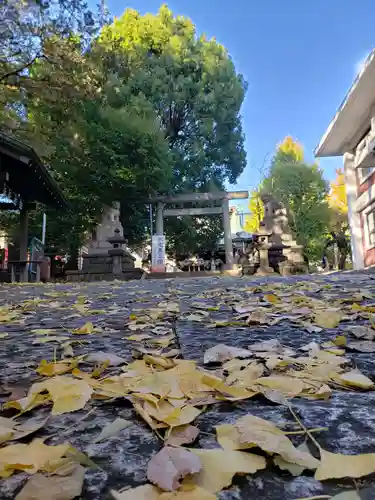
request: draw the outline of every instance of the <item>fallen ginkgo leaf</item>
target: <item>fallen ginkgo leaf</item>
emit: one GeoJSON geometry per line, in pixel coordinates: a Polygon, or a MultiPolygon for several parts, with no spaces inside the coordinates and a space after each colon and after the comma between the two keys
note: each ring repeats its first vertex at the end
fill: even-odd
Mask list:
{"type": "Polygon", "coordinates": [[[85,361],[88,362],[100,364],[107,363],[107,366],[118,366],[123,364],[127,361],[125,359],[113,353],[100,351],[99,351],[88,354],[85,358],[85,361]]]}
{"type": "Polygon", "coordinates": [[[72,500],[81,495],[84,479],[84,468],[80,465],[77,464],[74,468],[73,472],[68,475],[60,476],[56,475],[52,476],[45,476],[41,474],[36,474],[30,478],[22,489],[15,498],[15,500],[48,500],[52,499],[57,500],[72,500]]]}
{"type": "Polygon", "coordinates": [[[77,366],[77,362],[69,361],[68,362],[64,361],[57,362],[53,363],[49,363],[45,360],[42,360],[39,366],[35,371],[40,375],[51,377],[57,375],[61,375],[68,372],[72,370],[77,366]]]}
{"type": "Polygon", "coordinates": [[[252,352],[248,350],[230,346],[223,344],[219,344],[205,351],[204,356],[204,363],[206,364],[216,362],[224,362],[230,360],[234,358],[247,358],[252,356],[252,352]]]}
{"type": "Polygon", "coordinates": [[[116,435],[117,434],[122,430],[131,425],[133,423],[129,421],[121,418],[116,418],[113,422],[109,423],[104,427],[100,433],[92,442],[97,443],[104,440],[116,435]]]}
{"type": "Polygon", "coordinates": [[[193,474],[199,472],[201,468],[201,462],[197,455],[183,448],[177,448],[166,446],[158,453],[152,457],[148,464],[147,471],[147,476],[148,480],[163,490],[172,491],[177,490],[180,485],[180,480],[184,478],[187,474],[193,474]]]}
{"type": "Polygon", "coordinates": [[[320,450],[321,460],[315,474],[315,479],[320,481],[330,479],[337,479],[346,477],[351,478],[359,478],[371,474],[375,472],[375,454],[345,455],[332,453],[326,450],[322,449],[320,450]]]}
{"type": "Polygon", "coordinates": [[[340,322],[342,318],[342,314],[338,311],[324,310],[326,311],[320,311],[315,314],[314,320],[316,325],[323,328],[333,328],[337,327],[340,322]]]}
{"type": "Polygon", "coordinates": [[[235,474],[251,474],[266,467],[266,461],[264,457],[240,451],[232,451],[217,449],[190,449],[200,459],[202,466],[201,471],[192,477],[192,481],[197,485],[211,493],[215,493],[230,485],[235,474]]]}
{"type": "Polygon", "coordinates": [[[49,446],[45,445],[42,439],[36,439],[29,444],[20,444],[8,445],[0,450],[0,477],[6,478],[10,476],[17,470],[22,470],[30,474],[33,474],[39,471],[54,472],[61,464],[62,457],[66,456],[71,448],[69,443],[53,446],[49,446]]]}
{"type": "Polygon", "coordinates": [[[92,322],[86,322],[84,325],[72,331],[73,334],[90,334],[94,332],[94,326],[92,322]]]}
{"type": "Polygon", "coordinates": [[[69,340],[70,338],[71,337],[63,336],[45,336],[47,337],[36,338],[38,339],[33,340],[32,344],[44,344],[50,342],[64,342],[69,340]]]}
{"type": "Polygon", "coordinates": [[[186,483],[181,485],[181,486],[177,491],[173,492],[165,492],[161,494],[158,498],[158,500],[216,500],[217,498],[216,496],[200,487],[193,484],[186,483]]]}
{"type": "Polygon", "coordinates": [[[284,433],[271,422],[251,415],[247,415],[237,420],[235,424],[239,432],[240,436],[239,441],[244,444],[249,443],[256,445],[268,453],[274,453],[279,455],[287,461],[304,467],[308,469],[315,469],[319,466],[319,461],[315,459],[312,455],[306,452],[298,450],[284,433]]]}
{"type": "Polygon", "coordinates": [[[369,389],[373,388],[375,384],[369,378],[363,375],[359,370],[355,369],[348,372],[340,374],[337,374],[333,377],[334,381],[346,386],[351,387],[365,389],[369,389]]]}
{"type": "Polygon", "coordinates": [[[112,497],[116,500],[158,500],[160,495],[161,491],[160,489],[152,485],[146,484],[138,487],[129,489],[122,492],[118,492],[114,490],[110,490],[112,497]]]}
{"type": "Polygon", "coordinates": [[[53,402],[52,415],[57,415],[82,409],[89,400],[93,391],[89,384],[84,380],[80,380],[63,375],[59,376],[53,377],[43,382],[33,384],[30,389],[27,398],[28,400],[32,401],[34,396],[47,390],[53,402]]]}
{"type": "Polygon", "coordinates": [[[184,426],[175,427],[171,428],[171,430],[165,443],[166,446],[179,446],[192,443],[198,437],[199,433],[199,428],[191,425],[182,425],[184,426]]]}

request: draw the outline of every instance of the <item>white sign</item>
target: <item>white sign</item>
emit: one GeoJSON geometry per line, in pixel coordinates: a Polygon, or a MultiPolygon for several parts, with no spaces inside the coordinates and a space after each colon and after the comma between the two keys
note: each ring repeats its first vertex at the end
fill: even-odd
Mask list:
{"type": "Polygon", "coordinates": [[[165,272],[165,235],[152,235],[152,271],[157,272],[165,272]]]}

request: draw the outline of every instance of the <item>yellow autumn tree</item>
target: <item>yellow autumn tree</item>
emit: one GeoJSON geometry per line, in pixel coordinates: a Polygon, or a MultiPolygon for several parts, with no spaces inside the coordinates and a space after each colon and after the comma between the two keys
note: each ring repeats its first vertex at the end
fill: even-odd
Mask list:
{"type": "Polygon", "coordinates": [[[245,215],[244,228],[245,231],[251,233],[257,232],[260,226],[260,222],[263,220],[264,214],[264,208],[263,203],[261,199],[259,190],[253,190],[250,196],[248,206],[250,214],[246,216],[245,215]]]}
{"type": "Polygon", "coordinates": [[[348,223],[347,218],[348,209],[346,192],[345,179],[345,174],[341,169],[336,169],[336,179],[330,182],[330,188],[327,197],[328,204],[331,209],[331,225],[332,229],[336,231],[345,229],[348,223]]]}
{"type": "Polygon", "coordinates": [[[344,172],[339,168],[336,172],[336,179],[330,183],[330,190],[327,198],[329,205],[332,209],[336,210],[344,214],[347,214],[348,210],[344,172]]]}
{"type": "Polygon", "coordinates": [[[294,157],[296,161],[302,161],[304,157],[304,151],[303,147],[298,141],[294,140],[291,136],[287,136],[278,147],[277,150],[278,153],[283,153],[294,157]]]}

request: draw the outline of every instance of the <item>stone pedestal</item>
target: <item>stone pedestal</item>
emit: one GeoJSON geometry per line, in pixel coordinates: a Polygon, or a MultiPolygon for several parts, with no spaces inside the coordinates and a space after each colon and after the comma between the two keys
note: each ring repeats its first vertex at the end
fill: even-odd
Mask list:
{"type": "Polygon", "coordinates": [[[119,248],[114,248],[108,251],[108,253],[112,260],[112,273],[115,279],[116,278],[121,278],[123,271],[122,265],[123,263],[123,259],[125,252],[123,249],[119,248]]]}
{"type": "Polygon", "coordinates": [[[274,273],[274,269],[269,265],[269,249],[271,248],[271,244],[269,243],[269,239],[272,233],[268,232],[268,231],[261,227],[257,233],[254,234],[258,237],[259,266],[255,274],[261,276],[270,275],[274,273]]]}
{"type": "Polygon", "coordinates": [[[269,256],[269,260],[274,268],[278,270],[282,275],[286,275],[306,272],[307,268],[303,256],[303,246],[297,244],[290,229],[286,210],[281,204],[268,195],[263,195],[262,199],[264,206],[265,215],[262,224],[264,230],[270,233],[269,241],[270,247],[269,256]]]}
{"type": "Polygon", "coordinates": [[[119,218],[120,211],[118,205],[114,205],[114,208],[107,210],[103,216],[103,223],[99,225],[95,233],[94,237],[89,244],[87,254],[82,256],[82,271],[73,271],[67,272],[67,277],[68,281],[95,281],[119,279],[140,279],[144,271],[140,268],[135,268],[135,259],[131,254],[127,248],[121,248],[126,244],[126,240],[123,235],[123,230],[119,218]],[[106,236],[106,240],[102,239],[106,236]]]}

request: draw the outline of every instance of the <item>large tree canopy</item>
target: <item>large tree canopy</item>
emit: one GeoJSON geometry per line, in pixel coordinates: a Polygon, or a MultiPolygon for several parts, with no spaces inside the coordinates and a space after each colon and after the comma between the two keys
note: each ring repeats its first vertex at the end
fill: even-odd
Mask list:
{"type": "Polygon", "coordinates": [[[115,106],[130,103],[140,107],[152,107],[174,155],[175,190],[196,189],[214,178],[217,183],[229,180],[232,184],[242,172],[245,166],[245,157],[240,112],[245,90],[245,84],[241,75],[237,75],[234,66],[225,49],[214,40],[207,40],[204,36],[198,37],[190,20],[180,16],[175,17],[166,6],[162,6],[157,15],[147,14],[143,16],[130,8],[111,25],[104,27],[95,50],[104,51],[109,68],[113,73],[113,79],[117,81],[116,90],[111,104],[115,106]]]}
{"type": "MultiPolygon", "coordinates": [[[[179,16],[175,17],[166,6],[162,6],[157,15],[147,14],[143,16],[130,8],[111,25],[104,28],[93,50],[93,54],[99,54],[109,73],[112,91],[108,102],[114,107],[128,105],[144,112],[151,109],[155,113],[160,129],[167,141],[173,160],[173,179],[168,193],[175,193],[210,190],[209,185],[215,183],[215,189],[223,189],[226,181],[233,183],[244,169],[246,162],[240,112],[246,87],[243,77],[236,73],[233,63],[224,48],[214,40],[207,40],[204,36],[198,37],[193,24],[189,19],[179,16]]],[[[182,249],[193,251],[204,243],[204,233],[202,227],[210,227],[210,240],[219,238],[222,232],[220,223],[205,217],[199,219],[189,218],[182,222],[175,219],[166,220],[166,235],[182,249]],[[185,243],[180,242],[186,237],[185,243]]]]}
{"type": "MultiPolygon", "coordinates": [[[[48,239],[55,248],[80,244],[85,233],[97,220],[104,206],[115,200],[121,200],[123,224],[131,242],[144,238],[147,216],[145,204],[148,197],[156,194],[205,190],[212,183],[221,190],[225,181],[234,182],[245,166],[240,110],[245,89],[242,77],[236,74],[233,64],[224,48],[215,41],[196,36],[194,27],[190,20],[174,16],[164,5],[157,15],[142,15],[130,10],[112,24],[103,27],[100,36],[96,35],[100,23],[81,0],[28,0],[19,4],[6,0],[9,21],[0,30],[0,85],[5,89],[0,98],[0,114],[2,128],[29,142],[50,166],[51,172],[61,183],[73,209],[69,216],[49,212],[48,239]],[[8,40],[6,34],[12,32],[18,35],[8,40]]],[[[186,234],[202,235],[202,220],[187,221],[186,234]]],[[[181,234],[180,224],[176,220],[167,223],[167,233],[177,242],[176,235],[181,234]]],[[[37,228],[40,223],[41,212],[36,212],[34,221],[37,228]]],[[[220,236],[219,224],[210,224],[220,236]]]]}

